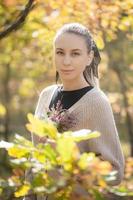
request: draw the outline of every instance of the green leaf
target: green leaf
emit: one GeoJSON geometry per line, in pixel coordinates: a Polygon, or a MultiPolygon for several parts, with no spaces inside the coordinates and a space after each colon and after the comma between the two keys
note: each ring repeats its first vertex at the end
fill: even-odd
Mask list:
{"type": "Polygon", "coordinates": [[[119,196],[133,196],[133,192],[131,192],[127,189],[129,188],[125,188],[127,187],[123,185],[119,186],[117,187],[119,188],[110,188],[109,191],[119,196]]]}
{"type": "Polygon", "coordinates": [[[44,149],[44,153],[47,159],[48,158],[51,162],[52,164],[56,164],[56,160],[57,156],[56,151],[52,148],[50,144],[46,144],[44,149]]]}
{"type": "Polygon", "coordinates": [[[105,200],[103,196],[102,196],[98,190],[94,189],[93,188],[93,193],[95,200],[105,200]]]}

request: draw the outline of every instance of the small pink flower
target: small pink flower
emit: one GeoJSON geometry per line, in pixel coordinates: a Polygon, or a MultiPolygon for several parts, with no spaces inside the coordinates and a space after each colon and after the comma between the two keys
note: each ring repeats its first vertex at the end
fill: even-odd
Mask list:
{"type": "Polygon", "coordinates": [[[76,120],[75,116],[66,109],[62,109],[61,101],[58,101],[56,107],[57,108],[52,107],[51,111],[47,112],[48,118],[54,122],[56,123],[58,131],[61,132],[63,132],[69,130],[71,128],[76,124],[76,120]]]}

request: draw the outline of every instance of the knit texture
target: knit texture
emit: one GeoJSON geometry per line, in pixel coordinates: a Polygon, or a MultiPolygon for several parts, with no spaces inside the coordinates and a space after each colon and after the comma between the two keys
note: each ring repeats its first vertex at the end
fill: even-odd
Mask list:
{"type": "MultiPolygon", "coordinates": [[[[102,159],[108,161],[112,164],[113,168],[113,169],[118,171],[117,178],[116,180],[111,182],[110,184],[112,185],[116,185],[120,183],[123,177],[124,173],[124,164],[125,164],[118,133],[115,123],[115,122],[111,106],[107,97],[101,89],[96,89],[98,88],[94,87],[82,97],[73,105],[68,109],[69,112],[75,114],[73,115],[77,117],[77,122],[76,124],[71,130],[89,129],[93,131],[98,131],[102,134],[101,135],[100,137],[81,142],[78,144],[81,152],[95,152],[96,154],[100,154],[102,159]]],[[[41,119],[49,109],[49,105],[55,90],[57,89],[57,85],[51,85],[42,90],[37,105],[35,112],[35,116],[41,119]]],[[[32,134],[32,139],[35,144],[37,142],[32,134]]]]}

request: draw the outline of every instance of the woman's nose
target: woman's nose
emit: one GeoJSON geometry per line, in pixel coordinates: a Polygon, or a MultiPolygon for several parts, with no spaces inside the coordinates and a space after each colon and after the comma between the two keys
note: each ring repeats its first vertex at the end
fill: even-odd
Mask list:
{"type": "Polygon", "coordinates": [[[65,55],[64,58],[63,62],[64,64],[65,65],[69,65],[71,63],[71,59],[69,55],[65,55]]]}

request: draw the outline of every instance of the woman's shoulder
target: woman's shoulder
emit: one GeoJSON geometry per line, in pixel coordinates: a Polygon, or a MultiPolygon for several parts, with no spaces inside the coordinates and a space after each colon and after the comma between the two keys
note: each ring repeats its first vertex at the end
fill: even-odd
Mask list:
{"type": "Polygon", "coordinates": [[[101,115],[101,113],[108,113],[112,112],[112,107],[108,97],[104,91],[98,88],[99,89],[95,88],[94,88],[92,92],[93,93],[90,93],[86,99],[86,102],[85,100],[84,105],[85,109],[89,111],[89,112],[91,111],[97,115],[101,115]]]}
{"type": "Polygon", "coordinates": [[[58,86],[55,84],[51,84],[53,85],[50,85],[46,87],[41,90],[40,95],[41,97],[47,95],[47,94],[51,94],[58,86]]]}
{"type": "Polygon", "coordinates": [[[92,92],[90,92],[90,95],[88,92],[88,100],[92,101],[91,102],[91,104],[96,105],[105,105],[103,104],[107,105],[108,104],[109,105],[110,104],[109,99],[107,95],[104,91],[99,88],[93,88],[92,92]]]}

